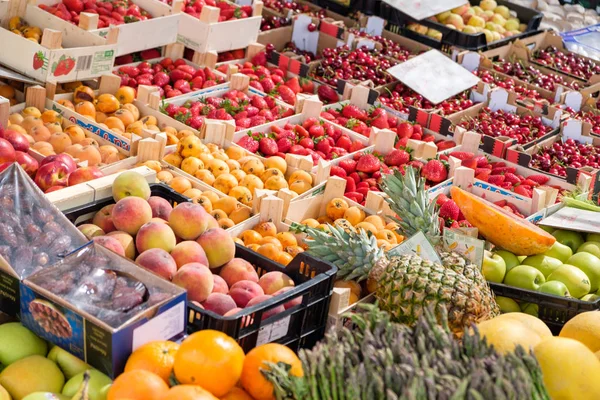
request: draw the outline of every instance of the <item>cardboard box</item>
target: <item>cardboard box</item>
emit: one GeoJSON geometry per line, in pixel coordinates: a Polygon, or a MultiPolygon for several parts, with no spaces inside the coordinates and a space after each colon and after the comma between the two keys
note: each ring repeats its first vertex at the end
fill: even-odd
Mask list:
{"type": "Polygon", "coordinates": [[[53,266],[28,278],[21,287],[21,315],[23,325],[43,339],[68,351],[110,377],[115,378],[121,373],[130,354],[145,343],[156,340],[169,340],[185,331],[186,291],[103,247],[92,242],[75,251],[53,266]]]}

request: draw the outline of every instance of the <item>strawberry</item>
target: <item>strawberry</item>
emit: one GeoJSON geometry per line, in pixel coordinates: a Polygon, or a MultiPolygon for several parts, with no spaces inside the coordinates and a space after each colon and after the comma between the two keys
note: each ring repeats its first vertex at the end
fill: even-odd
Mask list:
{"type": "Polygon", "coordinates": [[[379,170],[381,165],[379,159],[372,154],[365,154],[361,156],[357,163],[356,170],[360,172],[368,173],[372,173],[379,170]]]}
{"type": "Polygon", "coordinates": [[[539,184],[539,185],[543,185],[547,183],[548,182],[550,178],[549,177],[544,175],[539,174],[537,175],[532,175],[528,176],[528,179],[533,181],[539,184]]]}
{"type": "Polygon", "coordinates": [[[493,203],[494,204],[499,207],[503,207],[506,206],[507,202],[506,200],[500,200],[493,203]]]}
{"type": "Polygon", "coordinates": [[[238,139],[237,144],[252,153],[256,153],[259,149],[259,143],[252,137],[248,135],[249,136],[243,136],[239,141],[238,139]]]}
{"type": "Polygon", "coordinates": [[[276,141],[277,145],[278,151],[284,153],[288,153],[291,148],[293,144],[292,140],[290,138],[284,137],[276,141]]]}
{"type": "Polygon", "coordinates": [[[322,140],[318,140],[318,141],[315,147],[316,150],[321,152],[327,155],[327,154],[331,153],[332,149],[331,143],[326,138],[322,140]]]}
{"type": "Polygon", "coordinates": [[[259,144],[259,150],[263,155],[268,156],[269,156],[273,155],[278,152],[278,146],[274,139],[268,137],[264,137],[260,139],[259,144]]]}
{"type": "Polygon", "coordinates": [[[357,192],[363,195],[363,196],[365,199],[368,193],[369,189],[368,187],[357,187],[356,192],[357,192]]]}
{"type": "Polygon", "coordinates": [[[351,159],[340,160],[339,165],[342,169],[343,168],[348,175],[354,172],[355,172],[357,162],[351,159]]]}
{"type": "Polygon", "coordinates": [[[348,176],[354,180],[357,185],[361,182],[361,181],[360,177],[356,171],[353,172],[348,175],[348,176]]]}
{"type": "Polygon", "coordinates": [[[475,175],[486,174],[489,176],[491,173],[491,169],[487,168],[476,168],[475,171],[475,175]]]}
{"type": "Polygon", "coordinates": [[[300,78],[300,83],[301,91],[302,93],[306,93],[313,94],[314,92],[314,87],[315,89],[314,83],[312,80],[305,78],[300,78]]]}
{"type": "Polygon", "coordinates": [[[482,172],[478,173],[475,177],[477,179],[483,181],[488,182],[488,178],[489,180],[491,170],[487,169],[482,169],[482,172]]]}
{"type": "Polygon", "coordinates": [[[286,103],[291,105],[295,105],[296,101],[296,97],[294,92],[288,87],[284,85],[281,85],[276,88],[278,92],[281,96],[282,100],[286,103]]]}
{"type": "Polygon", "coordinates": [[[352,153],[364,149],[365,145],[359,141],[355,141],[354,143],[353,141],[349,151],[350,152],[352,153]]]}
{"type": "Polygon", "coordinates": [[[451,148],[456,147],[456,143],[453,141],[449,140],[447,141],[443,141],[436,143],[438,150],[439,151],[445,150],[451,148]]]}
{"type": "Polygon", "coordinates": [[[260,52],[253,57],[251,61],[253,65],[259,65],[266,66],[267,64],[267,59],[266,52],[260,52]]]}
{"type": "Polygon", "coordinates": [[[346,186],[345,191],[348,192],[354,192],[356,189],[356,183],[354,179],[350,177],[345,177],[346,182],[346,186]]]}
{"type": "Polygon", "coordinates": [[[431,134],[425,134],[424,136],[423,134],[422,140],[426,142],[431,142],[435,141],[435,136],[431,134]]]}
{"type": "Polygon", "coordinates": [[[397,128],[397,134],[399,138],[406,138],[404,137],[410,138],[413,134],[414,130],[414,126],[411,123],[407,122],[402,122],[397,128]]]}
{"type": "Polygon", "coordinates": [[[513,173],[512,173],[509,172],[504,174],[505,179],[504,182],[506,183],[510,183],[513,185],[517,183],[520,183],[520,179],[513,173]]]}
{"type": "Polygon", "coordinates": [[[479,168],[482,168],[489,164],[489,162],[485,155],[484,157],[483,155],[481,156],[475,156],[474,159],[476,160],[478,169],[479,168]]]}
{"type": "Polygon", "coordinates": [[[344,196],[353,201],[357,203],[362,204],[363,200],[365,196],[361,193],[354,191],[350,192],[346,192],[344,195],[344,196]]]}
{"type": "Polygon", "coordinates": [[[285,82],[285,86],[289,87],[294,93],[295,94],[297,94],[301,92],[301,87],[299,82],[298,77],[293,77],[285,82]]]}
{"type": "Polygon", "coordinates": [[[442,193],[436,197],[436,204],[439,206],[441,206],[446,202],[450,200],[446,195],[442,193]]]}
{"type": "Polygon", "coordinates": [[[370,122],[370,126],[380,129],[386,129],[390,128],[390,127],[388,123],[387,117],[383,115],[379,115],[374,119],[370,122]]]}
{"type": "Polygon", "coordinates": [[[350,119],[354,118],[359,120],[362,121],[366,119],[365,112],[357,107],[357,106],[351,104],[345,105],[342,110],[342,115],[346,118],[350,119]]]}
{"type": "Polygon", "coordinates": [[[452,222],[449,228],[454,229],[460,228],[460,226],[458,222],[456,221],[452,221],[452,222]]]}
{"type": "Polygon", "coordinates": [[[338,102],[339,97],[335,90],[327,85],[320,85],[317,90],[317,93],[319,98],[322,102],[326,104],[338,102]]]}
{"type": "Polygon", "coordinates": [[[344,178],[347,176],[346,172],[343,168],[333,165],[335,166],[331,166],[330,174],[333,176],[337,176],[343,178],[344,178]]]}
{"type": "Polygon", "coordinates": [[[464,167],[474,169],[478,168],[477,167],[477,161],[475,158],[472,158],[464,160],[461,162],[461,166],[464,167]]]}
{"type": "Polygon", "coordinates": [[[349,152],[351,148],[352,144],[352,143],[351,139],[347,136],[344,135],[339,138],[336,143],[336,147],[340,147],[344,149],[349,152]]]}
{"type": "Polygon", "coordinates": [[[488,183],[499,186],[501,184],[504,182],[505,176],[503,175],[490,175],[488,179],[488,183]]]}
{"type": "Polygon", "coordinates": [[[449,200],[443,203],[439,211],[439,216],[445,219],[446,220],[456,221],[458,218],[460,210],[455,202],[451,200],[449,200]]]}
{"type": "Polygon", "coordinates": [[[439,183],[447,179],[448,173],[445,166],[441,161],[433,159],[427,162],[427,164],[423,167],[421,171],[421,175],[430,181],[435,183],[439,183]]]}
{"type": "Polygon", "coordinates": [[[314,149],[314,143],[312,139],[308,138],[302,138],[298,143],[298,144],[307,149],[314,149]]]}
{"type": "Polygon", "coordinates": [[[275,87],[275,85],[271,78],[266,77],[268,78],[263,78],[263,79],[259,81],[264,90],[262,90],[266,93],[269,93],[273,91],[275,87]]]}
{"type": "Polygon", "coordinates": [[[536,182],[528,178],[521,181],[522,186],[523,185],[527,185],[533,187],[537,187],[539,184],[536,182]]]}
{"type": "Polygon", "coordinates": [[[532,196],[532,187],[528,185],[520,184],[514,187],[514,192],[523,196],[531,198],[532,196]]]}
{"type": "Polygon", "coordinates": [[[264,92],[265,90],[261,84],[260,85],[259,81],[253,80],[252,79],[248,85],[260,91],[264,92]]]}
{"type": "Polygon", "coordinates": [[[503,166],[505,167],[495,167],[492,169],[492,173],[493,175],[510,173],[514,174],[516,172],[516,168],[514,167],[507,167],[503,166]]]}
{"type": "Polygon", "coordinates": [[[394,149],[388,153],[385,157],[384,161],[386,165],[391,166],[398,166],[406,164],[410,161],[410,154],[404,150],[394,149]]]}
{"type": "Polygon", "coordinates": [[[418,160],[412,160],[406,165],[409,165],[414,168],[418,170],[422,169],[424,165],[424,163],[418,160]]]}
{"type": "Polygon", "coordinates": [[[455,151],[450,153],[449,154],[449,155],[462,161],[470,159],[474,157],[474,154],[470,152],[467,152],[455,151]]]}

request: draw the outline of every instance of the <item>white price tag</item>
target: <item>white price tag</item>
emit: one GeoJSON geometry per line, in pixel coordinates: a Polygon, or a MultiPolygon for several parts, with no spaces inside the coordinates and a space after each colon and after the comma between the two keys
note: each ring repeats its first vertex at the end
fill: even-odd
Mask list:
{"type": "Polygon", "coordinates": [[[444,248],[448,251],[455,252],[462,255],[470,261],[471,263],[477,265],[480,269],[482,266],[484,251],[485,241],[469,236],[461,234],[451,229],[444,229],[443,238],[444,248]]]}
{"type": "Polygon", "coordinates": [[[408,254],[417,255],[423,259],[442,264],[439,256],[431,244],[422,232],[420,232],[388,251],[388,256],[398,256],[408,254]]]}
{"type": "Polygon", "coordinates": [[[257,339],[257,346],[275,341],[283,337],[288,333],[291,316],[287,316],[287,317],[267,325],[260,328],[257,339]]]}
{"type": "Polygon", "coordinates": [[[181,301],[171,308],[165,311],[161,314],[153,318],[133,331],[133,339],[132,350],[135,350],[141,346],[151,341],[164,340],[168,340],[185,330],[185,303],[181,301]]]}
{"type": "Polygon", "coordinates": [[[319,34],[318,30],[311,32],[308,29],[308,25],[312,23],[312,18],[306,15],[300,15],[297,16],[293,26],[292,41],[296,46],[299,50],[308,51],[316,55],[318,46],[319,34]]]}
{"type": "Polygon", "coordinates": [[[368,18],[367,23],[365,30],[369,35],[378,36],[382,35],[385,23],[385,20],[379,17],[373,16],[372,16],[368,18]]]}

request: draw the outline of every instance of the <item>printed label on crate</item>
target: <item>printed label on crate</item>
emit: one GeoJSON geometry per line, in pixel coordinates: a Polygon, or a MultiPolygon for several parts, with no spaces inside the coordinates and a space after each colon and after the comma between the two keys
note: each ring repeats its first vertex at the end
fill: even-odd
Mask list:
{"type": "Polygon", "coordinates": [[[382,0],[386,3],[418,21],[449,10],[468,4],[468,1],[464,0],[446,0],[442,1],[438,0],[382,0]]]}
{"type": "Polygon", "coordinates": [[[19,281],[16,277],[12,276],[5,272],[0,270],[0,311],[11,316],[17,315],[19,312],[19,300],[20,296],[19,291],[19,281]]]}
{"type": "Polygon", "coordinates": [[[385,20],[379,17],[373,16],[372,16],[367,19],[367,23],[365,28],[364,29],[364,30],[367,34],[375,36],[379,36],[382,35],[385,24],[385,20]]]}
{"type": "Polygon", "coordinates": [[[91,69],[91,75],[100,74],[106,72],[110,72],[112,68],[114,63],[115,53],[113,50],[109,50],[105,51],[96,52],[93,56],[84,56],[89,57],[88,59],[80,60],[83,57],[78,57],[77,63],[76,70],[81,71],[91,69]],[[80,62],[82,63],[81,68],[80,67],[80,62]]]}
{"type": "Polygon", "coordinates": [[[431,261],[434,262],[441,263],[439,256],[431,244],[422,232],[419,232],[407,240],[387,252],[388,256],[399,256],[407,254],[412,254],[431,261]]]}
{"type": "Polygon", "coordinates": [[[542,220],[539,224],[541,225],[559,228],[563,228],[567,226],[569,230],[596,233],[600,233],[600,221],[598,221],[598,212],[569,207],[564,207],[550,216],[542,220]]]}
{"type": "Polygon", "coordinates": [[[478,187],[484,190],[492,192],[501,194],[508,197],[523,201],[528,201],[529,198],[524,197],[514,193],[515,192],[508,191],[503,189],[479,180],[475,180],[472,186],[478,187]]]}
{"type": "Polygon", "coordinates": [[[182,35],[178,35],[177,38],[177,42],[180,43],[184,44],[184,46],[192,49],[196,49],[200,47],[200,43],[192,40],[182,35]]]}
{"type": "Polygon", "coordinates": [[[431,50],[424,53],[388,69],[387,72],[430,101],[434,104],[438,104],[447,99],[477,85],[480,80],[479,78],[437,50],[431,50]]]}
{"type": "Polygon", "coordinates": [[[257,346],[275,341],[287,335],[291,318],[291,315],[284,318],[262,327],[259,330],[256,346],[257,346]]]}
{"type": "Polygon", "coordinates": [[[462,255],[474,264],[481,268],[483,262],[485,241],[462,234],[450,229],[444,229],[443,236],[443,242],[445,249],[462,255]]]}
{"type": "Polygon", "coordinates": [[[139,347],[153,340],[168,340],[185,329],[185,305],[183,301],[173,307],[157,316],[152,319],[133,331],[133,341],[132,350],[134,351],[139,347]]]}

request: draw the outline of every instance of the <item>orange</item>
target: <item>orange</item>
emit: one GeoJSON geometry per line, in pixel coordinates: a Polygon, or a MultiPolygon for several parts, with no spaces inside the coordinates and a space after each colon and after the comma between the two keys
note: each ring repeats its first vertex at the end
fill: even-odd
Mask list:
{"type": "Polygon", "coordinates": [[[119,118],[112,116],[107,118],[103,123],[107,125],[109,129],[117,129],[124,132],[125,128],[124,123],[119,118]]]}
{"type": "Polygon", "coordinates": [[[107,395],[107,400],[121,400],[125,399],[138,400],[159,400],[168,392],[169,387],[161,377],[145,370],[133,370],[124,373],[117,378],[113,383],[107,395]]]}
{"type": "Polygon", "coordinates": [[[282,362],[291,366],[289,373],[295,376],[300,377],[304,376],[301,362],[294,352],[284,345],[274,343],[270,343],[256,347],[247,354],[244,362],[241,380],[243,388],[256,400],[274,400],[273,391],[273,386],[264,376],[261,370],[268,370],[269,368],[266,362],[275,363],[282,362]]]}
{"type": "Polygon", "coordinates": [[[87,116],[91,116],[89,117],[95,118],[96,114],[96,110],[94,106],[91,102],[87,101],[81,101],[83,102],[78,102],[75,106],[75,112],[87,116]]]}
{"type": "Polygon", "coordinates": [[[253,398],[242,389],[237,387],[233,387],[229,393],[228,393],[223,397],[221,397],[221,400],[253,400],[253,398]]]}
{"type": "Polygon", "coordinates": [[[231,390],[240,378],[244,362],[244,351],[235,340],[223,333],[213,330],[204,330],[192,334],[182,342],[179,350],[175,356],[174,371],[177,381],[183,384],[192,384],[201,386],[216,396],[223,396],[231,390]]]}
{"type": "Polygon", "coordinates": [[[166,394],[161,397],[161,400],[219,400],[209,392],[199,386],[191,385],[179,385],[171,388],[166,394]]]}
{"type": "Polygon", "coordinates": [[[134,88],[127,86],[122,86],[116,91],[115,96],[117,99],[121,104],[125,104],[132,103],[135,99],[136,94],[136,90],[134,88]]]}
{"type": "Polygon", "coordinates": [[[125,367],[125,372],[133,370],[145,370],[153,373],[159,376],[168,384],[170,375],[173,369],[174,357],[180,345],[170,341],[155,341],[146,344],[134,351],[129,358],[125,367]]]}
{"type": "Polygon", "coordinates": [[[97,110],[102,112],[108,114],[112,113],[116,111],[120,108],[120,103],[114,95],[105,93],[100,95],[96,100],[96,106],[97,110]]]}
{"type": "MultiPolygon", "coordinates": [[[[115,117],[121,120],[124,126],[125,128],[134,122],[135,122],[133,113],[130,111],[126,109],[118,109],[113,115],[113,117],[115,117]]],[[[124,127],[123,130],[125,129],[124,127]]]]}
{"type": "Polygon", "coordinates": [[[278,257],[281,250],[273,244],[272,243],[268,243],[260,246],[256,251],[260,254],[266,257],[271,260],[276,260],[278,257]]]}
{"type": "Polygon", "coordinates": [[[283,265],[287,265],[286,266],[293,260],[293,256],[286,252],[282,252],[284,251],[280,252],[276,260],[275,261],[283,265]]]}

